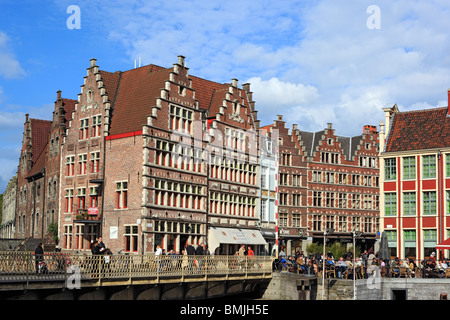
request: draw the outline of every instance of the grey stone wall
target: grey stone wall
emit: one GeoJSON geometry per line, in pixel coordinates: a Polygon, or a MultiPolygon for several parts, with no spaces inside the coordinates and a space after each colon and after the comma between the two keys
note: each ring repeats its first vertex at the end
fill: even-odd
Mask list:
{"type": "Polygon", "coordinates": [[[272,278],[265,291],[261,299],[274,300],[299,300],[299,293],[297,289],[297,282],[301,277],[300,275],[295,273],[277,272],[273,272],[272,278]]]}
{"type": "MultiPolygon", "coordinates": [[[[356,300],[393,300],[401,298],[408,300],[439,300],[442,294],[450,295],[450,279],[438,279],[392,278],[373,278],[369,279],[361,279],[356,281],[356,300]]],[[[353,280],[342,280],[326,279],[324,288],[325,288],[324,300],[353,300],[353,280]]],[[[322,279],[318,279],[317,300],[322,300],[322,279]]]]}
{"type": "MultiPolygon", "coordinates": [[[[300,275],[292,273],[284,273],[274,272],[273,277],[262,296],[262,299],[279,300],[322,300],[322,288],[324,288],[323,300],[354,300],[354,285],[353,280],[339,279],[326,279],[323,287],[321,278],[305,280],[305,278],[300,275]],[[304,283],[309,283],[309,286],[305,286],[304,283]]],[[[357,300],[392,300],[403,298],[410,300],[439,300],[442,294],[447,295],[450,300],[450,279],[442,279],[388,278],[379,278],[360,279],[355,282],[357,300]]]]}

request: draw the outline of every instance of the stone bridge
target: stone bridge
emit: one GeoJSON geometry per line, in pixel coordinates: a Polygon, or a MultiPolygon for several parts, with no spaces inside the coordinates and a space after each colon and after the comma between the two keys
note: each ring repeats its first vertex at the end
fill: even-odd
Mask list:
{"type": "Polygon", "coordinates": [[[205,299],[261,290],[266,287],[272,277],[272,257],[257,256],[240,258],[235,256],[175,256],[129,255],[94,256],[90,255],[53,253],[44,255],[41,259],[30,253],[6,252],[0,254],[0,299],[21,299],[108,300],[112,299],[129,300],[174,300],[205,299]]]}

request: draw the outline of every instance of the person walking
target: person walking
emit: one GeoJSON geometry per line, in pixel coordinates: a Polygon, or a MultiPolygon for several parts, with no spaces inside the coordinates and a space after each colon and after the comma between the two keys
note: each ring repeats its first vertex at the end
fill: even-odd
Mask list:
{"type": "Polygon", "coordinates": [[[201,270],[203,266],[203,260],[202,256],[204,255],[204,251],[203,244],[199,244],[195,250],[195,254],[197,261],[198,266],[198,270],[201,270]]]}
{"type": "Polygon", "coordinates": [[[39,272],[39,263],[43,261],[44,259],[44,249],[43,251],[42,243],[38,243],[37,247],[36,248],[34,254],[35,252],[35,266],[36,274],[40,273],[39,272]]]}
{"type": "Polygon", "coordinates": [[[188,270],[191,270],[193,265],[195,252],[195,248],[193,246],[191,242],[188,242],[185,251],[186,249],[186,251],[188,258],[188,270]]]}

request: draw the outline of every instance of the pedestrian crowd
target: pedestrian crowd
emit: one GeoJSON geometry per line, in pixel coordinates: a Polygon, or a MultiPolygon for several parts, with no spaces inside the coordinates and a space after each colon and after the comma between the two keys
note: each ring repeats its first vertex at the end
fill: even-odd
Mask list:
{"type": "Polygon", "coordinates": [[[305,255],[303,251],[298,251],[293,255],[287,256],[283,250],[281,250],[278,258],[274,265],[274,270],[285,272],[291,272],[319,276],[323,276],[322,269],[325,261],[325,273],[327,277],[342,278],[348,278],[353,279],[353,275],[354,269],[356,278],[367,278],[377,273],[381,277],[395,277],[442,278],[450,277],[450,258],[436,260],[436,255],[434,252],[428,257],[422,261],[418,261],[412,258],[407,258],[402,260],[397,257],[393,259],[380,259],[379,254],[375,253],[371,250],[362,252],[358,257],[353,258],[353,253],[350,251],[337,258],[329,251],[325,254],[317,252],[305,255]]]}

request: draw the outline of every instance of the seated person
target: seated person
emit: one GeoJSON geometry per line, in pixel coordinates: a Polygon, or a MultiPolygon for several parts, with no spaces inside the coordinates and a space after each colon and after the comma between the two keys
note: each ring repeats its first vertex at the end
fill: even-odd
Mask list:
{"type": "Polygon", "coordinates": [[[341,278],[347,267],[346,261],[345,263],[343,256],[342,258],[341,256],[339,260],[336,264],[338,274],[338,278],[341,278]]]}
{"type": "Polygon", "coordinates": [[[439,278],[440,276],[436,267],[436,264],[433,259],[429,259],[425,261],[424,272],[427,278],[439,278]]]}
{"type": "Polygon", "coordinates": [[[287,261],[285,258],[285,256],[280,256],[280,259],[279,257],[282,267],[282,271],[286,271],[288,270],[288,266],[287,261]]]}
{"type": "Polygon", "coordinates": [[[400,276],[400,272],[399,267],[400,269],[401,265],[399,258],[397,256],[393,262],[391,268],[393,272],[393,276],[395,277],[399,277],[400,276]]]}

